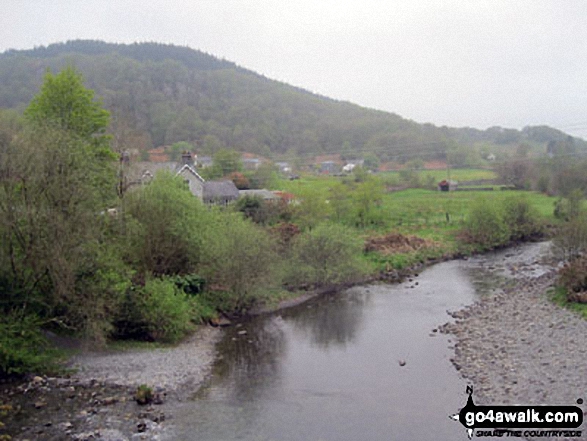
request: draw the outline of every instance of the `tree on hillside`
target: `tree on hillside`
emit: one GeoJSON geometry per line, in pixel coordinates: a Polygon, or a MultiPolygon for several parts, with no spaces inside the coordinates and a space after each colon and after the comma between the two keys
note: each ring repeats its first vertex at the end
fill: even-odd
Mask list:
{"type": "Polygon", "coordinates": [[[106,131],[109,120],[109,112],[102,108],[100,103],[94,100],[94,92],[84,87],[82,75],[72,66],[64,68],[58,75],[53,75],[49,70],[46,74],[40,93],[32,100],[25,112],[27,119],[36,124],[49,125],[87,141],[91,141],[98,146],[104,146],[108,139],[106,131]]]}
{"type": "Polygon", "coordinates": [[[226,176],[233,172],[242,172],[243,166],[240,153],[233,150],[223,149],[213,155],[213,165],[209,171],[209,178],[217,178],[226,176]]]}
{"type": "Polygon", "coordinates": [[[169,154],[171,161],[180,161],[183,153],[187,151],[191,153],[194,149],[193,145],[185,141],[180,141],[173,144],[170,149],[169,154]]]}

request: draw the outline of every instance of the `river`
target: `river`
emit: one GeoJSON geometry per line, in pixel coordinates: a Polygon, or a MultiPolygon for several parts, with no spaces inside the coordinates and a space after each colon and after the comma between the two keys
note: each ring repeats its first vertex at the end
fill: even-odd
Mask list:
{"type": "Polygon", "coordinates": [[[211,378],[194,397],[177,405],[169,422],[173,439],[198,440],[356,441],[361,440],[466,440],[464,427],[448,418],[466,403],[466,384],[450,361],[453,354],[450,337],[437,332],[437,327],[451,320],[447,312],[459,310],[497,287],[503,279],[521,272],[540,273],[539,256],[545,252],[545,244],[531,244],[525,246],[468,260],[451,261],[435,265],[401,284],[358,287],[316,299],[297,307],[266,316],[259,317],[227,330],[219,346],[220,357],[214,367],[211,378]]]}

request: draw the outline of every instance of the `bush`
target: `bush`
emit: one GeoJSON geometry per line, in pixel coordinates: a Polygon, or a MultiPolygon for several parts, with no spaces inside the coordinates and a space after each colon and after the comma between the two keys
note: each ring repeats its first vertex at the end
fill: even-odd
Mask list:
{"type": "Polygon", "coordinates": [[[126,224],[130,243],[127,252],[127,259],[140,269],[155,275],[171,275],[192,273],[200,262],[201,246],[208,217],[208,212],[198,199],[192,195],[182,180],[167,173],[161,173],[148,185],[138,191],[128,194],[127,209],[131,217],[126,224]]]}
{"type": "Polygon", "coordinates": [[[63,320],[69,327],[77,331],[95,347],[103,347],[106,343],[106,337],[113,332],[113,322],[126,293],[131,285],[132,270],[124,264],[114,246],[102,246],[87,244],[86,249],[89,257],[77,263],[80,269],[76,275],[75,295],[62,298],[54,311],[63,316],[63,320]]]}
{"type": "Polygon", "coordinates": [[[535,208],[530,204],[526,198],[522,197],[512,197],[504,200],[503,211],[503,219],[510,232],[510,240],[524,240],[542,234],[542,226],[538,218],[538,214],[535,208]]]}
{"type": "Polygon", "coordinates": [[[558,233],[553,240],[555,254],[560,258],[564,260],[572,260],[579,257],[587,251],[587,215],[581,215],[572,219],[561,227],[558,233]]]}
{"type": "Polygon", "coordinates": [[[236,211],[243,213],[244,217],[250,219],[255,223],[263,225],[271,222],[272,218],[276,217],[277,211],[259,196],[253,196],[247,195],[238,199],[235,204],[234,207],[236,211]]]}
{"type": "Polygon", "coordinates": [[[40,321],[37,316],[11,313],[0,316],[0,375],[23,374],[31,372],[39,372],[46,371],[54,366],[56,351],[50,349],[49,344],[40,331],[40,321]]]}
{"type": "Polygon", "coordinates": [[[576,189],[571,191],[566,198],[560,198],[555,202],[554,215],[557,219],[561,219],[563,220],[570,221],[580,216],[583,210],[583,193],[580,189],[576,189]]]}
{"type": "Polygon", "coordinates": [[[509,241],[510,233],[504,220],[501,207],[493,205],[484,199],[478,199],[473,205],[470,211],[464,227],[464,236],[467,241],[478,245],[485,249],[491,249],[503,245],[509,241]]]}
{"type": "Polygon", "coordinates": [[[567,300],[573,302],[587,303],[587,282],[587,256],[582,256],[566,264],[559,272],[559,277],[558,281],[561,286],[565,288],[567,295],[567,300]]]}
{"type": "Polygon", "coordinates": [[[336,224],[321,224],[312,230],[298,236],[294,240],[291,260],[288,264],[288,269],[286,280],[288,284],[296,286],[308,284],[317,286],[321,286],[329,284],[346,282],[360,277],[367,273],[367,265],[361,258],[363,250],[363,243],[351,230],[336,224]]]}
{"type": "Polygon", "coordinates": [[[225,213],[216,213],[216,218],[207,231],[206,244],[206,260],[203,265],[203,273],[210,282],[210,288],[215,291],[224,293],[222,304],[223,308],[239,311],[246,309],[258,300],[269,289],[280,284],[280,279],[276,270],[278,266],[279,260],[275,250],[275,243],[266,231],[235,214],[225,213]]]}
{"type": "Polygon", "coordinates": [[[174,342],[179,340],[193,328],[191,321],[194,316],[194,305],[183,291],[177,287],[171,278],[146,280],[145,286],[129,290],[126,301],[121,311],[120,317],[117,322],[116,337],[143,339],[154,341],[174,342]]]}

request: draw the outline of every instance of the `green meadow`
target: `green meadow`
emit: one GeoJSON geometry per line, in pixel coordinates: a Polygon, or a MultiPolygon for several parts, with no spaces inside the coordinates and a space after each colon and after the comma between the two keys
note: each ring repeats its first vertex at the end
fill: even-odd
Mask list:
{"type": "MultiPolygon", "coordinates": [[[[367,176],[366,182],[355,182],[351,176],[336,177],[332,176],[306,175],[295,181],[282,180],[278,182],[279,188],[299,196],[300,210],[304,210],[304,201],[310,197],[314,200],[313,205],[316,206],[316,199],[323,199],[324,220],[339,222],[354,229],[357,235],[364,239],[391,233],[415,236],[432,241],[435,245],[431,248],[412,253],[389,256],[382,258],[372,254],[371,259],[381,260],[375,263],[388,264],[400,268],[427,257],[436,257],[449,253],[469,253],[477,250],[475,246],[468,246],[459,240],[459,234],[466,224],[471,208],[480,203],[501,210],[506,200],[523,198],[531,206],[542,223],[549,224],[556,223],[553,213],[555,198],[536,192],[512,190],[501,190],[496,186],[494,191],[460,191],[442,192],[435,190],[412,188],[396,191],[389,191],[389,172],[367,176]],[[357,219],[359,211],[365,206],[368,212],[365,216],[370,221],[359,225],[357,219]],[[369,198],[361,188],[371,191],[372,200],[370,205],[365,200],[369,198]],[[338,206],[343,203],[342,215],[336,216],[338,206]],[[346,201],[340,201],[340,193],[346,196],[346,201]]],[[[455,171],[461,180],[491,179],[496,176],[490,170],[460,169],[455,171]]],[[[442,177],[440,171],[423,171],[422,174],[428,174],[438,178],[442,177]]]]}
{"type": "MultiPolygon", "coordinates": [[[[488,180],[495,179],[497,176],[494,171],[486,169],[456,168],[458,169],[442,170],[420,170],[415,172],[422,178],[420,179],[425,180],[430,176],[439,181],[446,179],[450,176],[450,180],[463,181],[488,180]]],[[[381,173],[382,176],[400,176],[401,171],[393,171],[381,173]]]]}

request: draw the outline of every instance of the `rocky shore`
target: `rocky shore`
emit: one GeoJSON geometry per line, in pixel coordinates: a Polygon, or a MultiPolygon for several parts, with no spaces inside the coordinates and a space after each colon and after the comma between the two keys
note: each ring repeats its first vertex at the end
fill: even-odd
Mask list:
{"type": "MultiPolygon", "coordinates": [[[[455,354],[452,360],[455,367],[474,387],[475,404],[554,404],[575,405],[578,399],[587,399],[587,346],[584,341],[587,334],[587,321],[575,313],[553,304],[548,298],[548,289],[554,284],[556,271],[551,270],[537,276],[517,273],[513,279],[507,280],[502,287],[471,306],[452,314],[456,321],[442,326],[441,331],[456,335],[455,354]]],[[[583,439],[587,439],[586,427],[583,423],[583,439]]],[[[584,415],[587,406],[583,405],[584,415]]]]}
{"type": "Polygon", "coordinates": [[[77,441],[96,440],[110,441],[157,440],[164,434],[167,419],[166,402],[185,399],[188,395],[195,392],[210,372],[215,356],[215,344],[220,337],[220,330],[204,326],[187,340],[174,347],[149,350],[132,350],[103,353],[81,353],[70,359],[69,366],[75,371],[70,375],[58,378],[34,376],[24,382],[0,384],[0,392],[3,396],[2,402],[8,406],[5,416],[0,418],[6,425],[0,433],[12,435],[12,440],[73,440],[77,441]],[[144,384],[153,390],[153,396],[149,404],[139,405],[136,400],[137,387],[144,384]]]}

